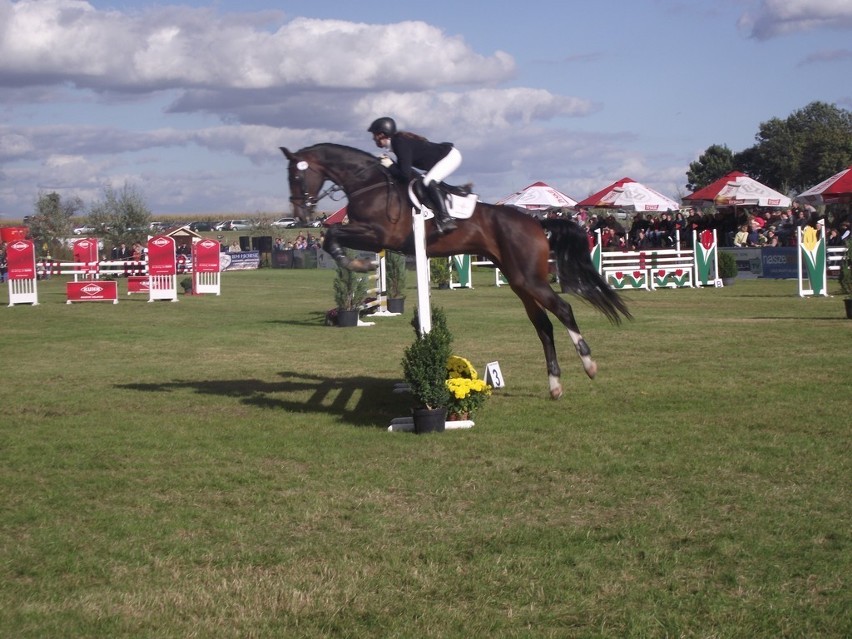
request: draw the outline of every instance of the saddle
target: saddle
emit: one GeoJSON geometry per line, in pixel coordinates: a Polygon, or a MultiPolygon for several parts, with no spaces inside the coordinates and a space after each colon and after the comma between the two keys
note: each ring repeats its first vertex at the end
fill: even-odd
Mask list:
{"type": "MultiPolygon", "coordinates": [[[[479,197],[471,192],[469,188],[451,185],[440,181],[439,188],[444,195],[447,203],[447,212],[451,217],[459,219],[467,219],[471,217],[479,197]]],[[[414,179],[409,184],[408,193],[411,204],[418,209],[423,210],[425,219],[429,219],[435,215],[428,206],[429,198],[421,179],[414,179]]]]}

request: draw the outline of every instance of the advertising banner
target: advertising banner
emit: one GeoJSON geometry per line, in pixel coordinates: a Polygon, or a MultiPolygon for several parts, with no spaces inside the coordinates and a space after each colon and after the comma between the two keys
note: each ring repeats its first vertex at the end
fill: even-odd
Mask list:
{"type": "Polygon", "coordinates": [[[176,261],[175,242],[173,238],[167,236],[159,235],[152,238],[148,241],[148,263],[149,275],[154,276],[172,276],[177,274],[176,261]]]}
{"type": "Polygon", "coordinates": [[[245,270],[258,269],[260,264],[260,253],[257,251],[243,251],[239,252],[220,253],[221,267],[221,271],[245,270]]]}
{"type": "Polygon", "coordinates": [[[786,279],[794,279],[798,277],[798,272],[799,268],[798,264],[797,249],[794,247],[767,247],[761,249],[761,266],[762,264],[761,276],[765,278],[786,279]]]}
{"type": "Polygon", "coordinates": [[[220,272],[220,246],[219,242],[209,239],[204,239],[193,244],[192,249],[192,256],[193,270],[196,272],[210,272],[215,273],[220,272]]]}
{"type": "Polygon", "coordinates": [[[36,278],[35,255],[35,251],[33,242],[29,240],[17,240],[7,245],[7,275],[9,280],[23,280],[36,278]]]}
{"type": "MultiPolygon", "coordinates": [[[[73,245],[73,261],[83,265],[74,267],[75,271],[79,272],[81,276],[97,277],[99,270],[98,243],[97,239],[88,238],[84,238],[75,241],[73,245]]],[[[75,280],[78,276],[75,273],[75,280]]]]}
{"type": "Polygon", "coordinates": [[[139,293],[149,293],[150,289],[149,279],[148,276],[129,276],[127,279],[128,294],[139,293]]]}
{"type": "Polygon", "coordinates": [[[117,304],[117,282],[113,280],[109,281],[91,281],[69,282],[66,285],[67,303],[93,301],[110,301],[117,304]]]}
{"type": "Polygon", "coordinates": [[[98,243],[96,239],[88,238],[83,238],[75,241],[73,245],[73,258],[74,262],[85,263],[98,263],[98,243]]]}

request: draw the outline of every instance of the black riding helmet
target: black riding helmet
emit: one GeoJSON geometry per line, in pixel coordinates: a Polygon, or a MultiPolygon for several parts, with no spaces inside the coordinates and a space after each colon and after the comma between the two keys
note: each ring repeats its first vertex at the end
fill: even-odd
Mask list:
{"type": "Polygon", "coordinates": [[[367,131],[374,134],[377,133],[381,133],[391,138],[397,131],[396,123],[391,117],[382,117],[373,121],[367,131]]]}

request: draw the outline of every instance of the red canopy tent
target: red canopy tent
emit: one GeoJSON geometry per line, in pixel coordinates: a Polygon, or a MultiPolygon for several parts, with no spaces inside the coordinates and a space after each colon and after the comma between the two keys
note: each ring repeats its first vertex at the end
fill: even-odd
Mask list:
{"type": "Polygon", "coordinates": [[[322,225],[328,227],[335,224],[341,223],[345,220],[347,213],[347,207],[345,206],[340,209],[326,218],[322,223],[322,225]]]}
{"type": "Polygon", "coordinates": [[[800,194],[797,198],[806,202],[817,205],[826,204],[845,203],[847,204],[852,203],[852,164],[850,166],[800,194]]]}
{"type": "Polygon", "coordinates": [[[646,186],[628,177],[624,177],[598,192],[577,203],[576,208],[613,208],[629,210],[640,212],[675,211],[680,209],[679,204],[673,200],[646,186]]]}
{"type": "Polygon", "coordinates": [[[738,171],[732,171],[721,178],[683,198],[684,203],[697,204],[704,201],[721,207],[726,206],[788,207],[792,204],[790,198],[764,185],[750,177],[746,174],[738,171]]]}

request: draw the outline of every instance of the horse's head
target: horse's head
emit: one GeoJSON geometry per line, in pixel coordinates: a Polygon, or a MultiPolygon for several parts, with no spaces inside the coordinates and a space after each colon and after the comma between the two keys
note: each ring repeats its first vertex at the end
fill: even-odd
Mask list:
{"type": "Polygon", "coordinates": [[[309,220],[309,214],[312,215],[317,205],[319,192],[327,177],[321,165],[317,164],[310,156],[301,151],[294,153],[283,147],[279,147],[289,161],[288,172],[288,179],[290,191],[290,198],[294,215],[304,221],[309,220]]]}

